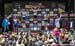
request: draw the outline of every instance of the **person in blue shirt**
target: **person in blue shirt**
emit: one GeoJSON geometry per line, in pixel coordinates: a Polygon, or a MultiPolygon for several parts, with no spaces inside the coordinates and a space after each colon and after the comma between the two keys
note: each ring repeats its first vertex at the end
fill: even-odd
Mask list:
{"type": "Polygon", "coordinates": [[[16,18],[12,20],[14,21],[13,22],[14,31],[15,33],[18,25],[18,22],[16,18]]]}
{"type": "Polygon", "coordinates": [[[4,32],[7,32],[9,28],[9,22],[7,18],[4,18],[2,22],[2,26],[4,30],[4,32]]]}

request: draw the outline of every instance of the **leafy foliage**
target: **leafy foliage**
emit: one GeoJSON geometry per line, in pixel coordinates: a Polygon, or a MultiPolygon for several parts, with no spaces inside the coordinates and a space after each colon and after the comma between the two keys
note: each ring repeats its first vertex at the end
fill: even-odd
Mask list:
{"type": "Polygon", "coordinates": [[[9,15],[12,11],[13,7],[12,3],[7,3],[4,5],[5,15],[9,15]]]}

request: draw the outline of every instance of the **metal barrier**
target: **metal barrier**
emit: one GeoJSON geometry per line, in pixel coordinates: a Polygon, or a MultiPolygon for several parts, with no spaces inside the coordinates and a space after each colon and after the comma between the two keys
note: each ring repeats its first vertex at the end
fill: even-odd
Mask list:
{"type": "MultiPolygon", "coordinates": [[[[75,45],[71,44],[55,44],[58,46],[75,46],[75,45]]],[[[45,45],[48,46],[54,46],[50,44],[47,44],[49,45],[45,45]]]]}

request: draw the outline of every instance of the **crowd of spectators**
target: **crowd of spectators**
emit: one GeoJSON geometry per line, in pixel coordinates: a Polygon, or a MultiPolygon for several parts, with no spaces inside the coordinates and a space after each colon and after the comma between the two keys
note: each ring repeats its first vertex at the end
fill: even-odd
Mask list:
{"type": "MultiPolygon", "coordinates": [[[[61,16],[57,14],[53,14],[55,13],[52,11],[49,10],[51,9],[44,9],[44,8],[40,10],[41,9],[37,9],[35,6],[35,8],[27,9],[22,9],[19,11],[14,10],[14,13],[16,13],[12,15],[12,18],[11,23],[7,17],[6,16],[2,23],[2,27],[4,28],[3,34],[0,35],[0,45],[3,46],[75,46],[75,31],[72,27],[72,25],[70,30],[69,30],[65,28],[60,28],[60,24],[61,26],[60,22],[61,16]],[[8,27],[10,25],[12,25],[12,31],[7,31],[9,30],[8,27]],[[20,30],[19,32],[18,29],[21,25],[21,28],[23,28],[23,31],[20,30]],[[51,18],[49,17],[54,16],[53,20],[54,19],[56,20],[51,21],[51,18]],[[21,17],[19,18],[20,17],[15,17],[16,15],[19,16],[21,17]],[[51,30],[50,27],[51,27],[54,26],[51,30]],[[35,30],[35,32],[32,32],[32,30],[35,30]],[[38,28],[39,31],[37,31],[38,28]],[[44,29],[39,29],[42,28],[44,29]]],[[[57,11],[56,9],[55,11],[57,11]]]]}
{"type": "Polygon", "coordinates": [[[31,31],[25,32],[15,32],[17,33],[13,32],[3,33],[4,34],[0,35],[0,45],[3,46],[74,46],[75,44],[75,34],[74,36],[75,31],[72,29],[69,31],[64,28],[58,29],[59,28],[55,28],[51,31],[46,32],[42,32],[36,33],[38,32],[32,33],[31,31]]]}

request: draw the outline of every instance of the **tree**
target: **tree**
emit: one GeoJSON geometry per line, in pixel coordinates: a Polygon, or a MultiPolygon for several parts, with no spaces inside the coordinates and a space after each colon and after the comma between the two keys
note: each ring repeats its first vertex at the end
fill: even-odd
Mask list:
{"type": "Polygon", "coordinates": [[[12,11],[13,10],[13,6],[12,3],[6,3],[4,6],[5,15],[9,15],[12,11]]]}

